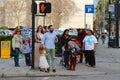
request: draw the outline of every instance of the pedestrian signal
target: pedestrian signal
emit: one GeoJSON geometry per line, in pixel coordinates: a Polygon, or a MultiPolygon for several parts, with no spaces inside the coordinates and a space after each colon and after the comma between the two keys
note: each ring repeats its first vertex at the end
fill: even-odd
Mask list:
{"type": "Polygon", "coordinates": [[[51,13],[51,3],[40,3],[39,5],[40,13],[51,13]]]}

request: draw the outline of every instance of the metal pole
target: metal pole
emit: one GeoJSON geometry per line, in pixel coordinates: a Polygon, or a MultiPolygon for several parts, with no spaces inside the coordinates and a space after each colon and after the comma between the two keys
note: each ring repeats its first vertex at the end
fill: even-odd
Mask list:
{"type": "MultiPolygon", "coordinates": [[[[109,44],[111,32],[111,12],[109,10],[109,23],[108,21],[109,27],[109,35],[108,46],[109,48],[109,44]]],[[[111,0],[109,0],[109,6],[111,4],[111,0]]]]}
{"type": "Polygon", "coordinates": [[[31,69],[34,69],[34,44],[35,40],[34,36],[35,32],[34,33],[35,29],[35,14],[34,16],[35,12],[35,4],[34,0],[32,0],[32,8],[31,6],[32,10],[32,64],[31,69]]]}
{"type": "Polygon", "coordinates": [[[119,0],[117,0],[116,3],[117,4],[115,9],[116,15],[116,48],[119,48],[119,21],[118,13],[117,9],[118,11],[118,6],[117,6],[119,2],[119,0]]]}
{"type": "MultiPolygon", "coordinates": [[[[85,27],[84,25],[85,29],[87,29],[86,20],[86,13],[84,10],[84,23],[85,27]]],[[[85,10],[86,10],[86,4],[85,6],[85,10]]]]}
{"type": "MultiPolygon", "coordinates": [[[[45,19],[46,13],[44,13],[43,20],[43,26],[45,26],[45,19]]],[[[45,2],[47,1],[45,0],[44,0],[45,2]]]]}

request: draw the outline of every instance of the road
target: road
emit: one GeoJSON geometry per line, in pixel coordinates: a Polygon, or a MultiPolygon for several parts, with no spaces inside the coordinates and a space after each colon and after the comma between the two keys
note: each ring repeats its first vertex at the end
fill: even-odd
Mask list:
{"type": "Polygon", "coordinates": [[[106,74],[104,75],[93,75],[79,76],[62,76],[64,77],[60,76],[48,77],[21,77],[17,78],[19,77],[15,78],[0,78],[0,80],[120,80],[120,74],[106,74]]]}

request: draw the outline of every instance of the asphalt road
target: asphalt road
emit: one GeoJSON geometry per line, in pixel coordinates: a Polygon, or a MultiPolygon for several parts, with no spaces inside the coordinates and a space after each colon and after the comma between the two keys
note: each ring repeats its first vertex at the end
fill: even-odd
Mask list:
{"type": "Polygon", "coordinates": [[[0,80],[120,80],[120,74],[106,74],[104,75],[93,75],[79,76],[60,76],[46,77],[24,77],[10,78],[0,78],[0,80]]]}

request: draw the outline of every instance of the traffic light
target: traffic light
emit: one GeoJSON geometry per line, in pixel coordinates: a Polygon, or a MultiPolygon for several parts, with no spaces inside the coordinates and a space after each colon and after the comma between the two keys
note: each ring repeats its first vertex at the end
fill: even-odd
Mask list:
{"type": "Polygon", "coordinates": [[[51,3],[47,3],[49,2],[45,3],[41,3],[39,4],[39,8],[40,10],[39,9],[40,13],[51,13],[51,3]]]}

